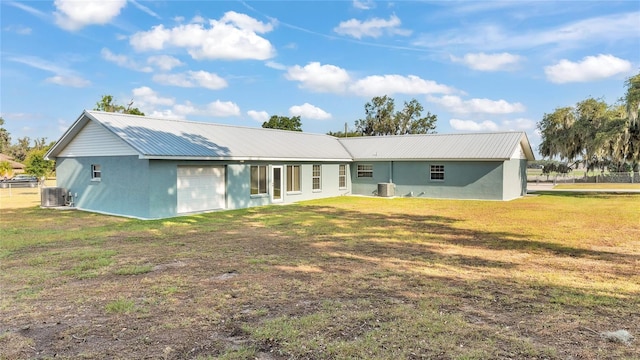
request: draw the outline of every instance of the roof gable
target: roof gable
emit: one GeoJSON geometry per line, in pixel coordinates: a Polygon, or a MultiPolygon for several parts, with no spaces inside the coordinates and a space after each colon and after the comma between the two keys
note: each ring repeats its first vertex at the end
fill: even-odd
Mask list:
{"type": "Polygon", "coordinates": [[[98,123],[90,121],[85,124],[74,137],[73,141],[68,144],[59,154],[60,157],[97,156],[116,156],[139,155],[139,153],[117,136],[111,133],[98,123]]]}

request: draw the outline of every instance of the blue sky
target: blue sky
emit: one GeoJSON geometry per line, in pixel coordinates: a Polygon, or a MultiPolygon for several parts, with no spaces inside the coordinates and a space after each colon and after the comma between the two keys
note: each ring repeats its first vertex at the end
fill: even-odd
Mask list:
{"type": "Polygon", "coordinates": [[[572,105],[590,96],[613,103],[624,94],[624,80],[640,71],[640,1],[397,1],[393,2],[355,1],[150,1],[136,0],[68,1],[4,1],[0,2],[1,23],[0,76],[0,112],[14,141],[24,136],[57,140],[85,109],[92,109],[103,94],[113,95],[122,104],[132,102],[148,115],[257,127],[271,115],[301,116],[304,132],[340,131],[364,116],[364,104],[374,96],[387,94],[395,99],[397,111],[413,97],[438,118],[437,133],[481,132],[511,130],[526,131],[535,150],[540,141],[534,124],[557,107],[572,105]]]}

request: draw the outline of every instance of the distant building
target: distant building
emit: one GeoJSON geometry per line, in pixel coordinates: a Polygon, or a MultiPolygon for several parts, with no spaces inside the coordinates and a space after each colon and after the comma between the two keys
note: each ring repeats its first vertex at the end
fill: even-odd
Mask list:
{"type": "Polygon", "coordinates": [[[12,177],[13,175],[20,174],[25,172],[25,165],[22,164],[13,160],[13,157],[0,153],[0,162],[6,161],[10,163],[12,168],[12,173],[8,174],[0,174],[0,177],[4,178],[5,177],[12,177]]]}

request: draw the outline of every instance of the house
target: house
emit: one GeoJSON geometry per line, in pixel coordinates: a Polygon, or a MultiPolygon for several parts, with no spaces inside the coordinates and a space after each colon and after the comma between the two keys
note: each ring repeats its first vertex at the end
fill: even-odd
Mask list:
{"type": "Polygon", "coordinates": [[[13,175],[20,174],[25,172],[25,165],[17,162],[11,157],[7,155],[0,153],[0,162],[5,162],[5,161],[9,163],[11,167],[10,171],[6,173],[0,174],[0,177],[4,178],[5,177],[12,177],[13,175]]]}
{"type": "Polygon", "coordinates": [[[379,185],[391,186],[396,195],[453,198],[508,200],[524,195],[526,191],[526,162],[534,157],[525,133],[468,134],[462,135],[419,135],[396,137],[373,137],[340,139],[326,135],[175,120],[85,110],[44,157],[56,160],[57,185],[69,191],[77,208],[90,211],[146,219],[155,219],[223,209],[234,209],[354,194],[368,195],[377,194],[379,185]]]}

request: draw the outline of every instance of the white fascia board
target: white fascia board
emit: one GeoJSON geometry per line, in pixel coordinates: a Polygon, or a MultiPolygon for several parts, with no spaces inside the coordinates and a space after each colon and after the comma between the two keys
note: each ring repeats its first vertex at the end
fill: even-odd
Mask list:
{"type": "Polygon", "coordinates": [[[392,158],[394,159],[386,158],[357,158],[353,160],[354,162],[373,161],[385,162],[394,161],[421,162],[430,161],[428,162],[439,161],[453,162],[472,161],[484,162],[495,161],[503,161],[510,160],[507,158],[453,158],[449,159],[445,158],[392,158]]]}
{"type": "Polygon", "coordinates": [[[282,162],[286,161],[289,162],[352,162],[353,160],[349,158],[328,159],[318,158],[273,158],[251,157],[213,157],[191,156],[167,156],[145,155],[140,155],[139,159],[160,160],[182,160],[219,161],[259,161],[282,162]]]}

